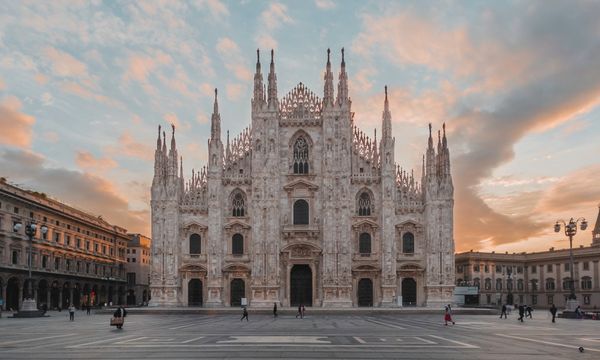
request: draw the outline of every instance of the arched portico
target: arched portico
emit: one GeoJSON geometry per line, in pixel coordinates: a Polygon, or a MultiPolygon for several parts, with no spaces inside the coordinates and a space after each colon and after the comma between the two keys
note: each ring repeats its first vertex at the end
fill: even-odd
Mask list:
{"type": "Polygon", "coordinates": [[[321,306],[322,302],[322,290],[319,278],[321,262],[321,249],[310,241],[294,242],[282,249],[281,256],[282,271],[286,274],[285,281],[282,285],[281,292],[285,297],[282,302],[286,306],[295,306],[301,303],[306,306],[321,306]]]}

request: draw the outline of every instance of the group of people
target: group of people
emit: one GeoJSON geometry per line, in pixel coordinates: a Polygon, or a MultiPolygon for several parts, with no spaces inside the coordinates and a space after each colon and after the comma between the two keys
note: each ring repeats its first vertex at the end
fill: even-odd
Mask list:
{"type": "MultiPolygon", "coordinates": [[[[519,316],[518,321],[519,321],[523,322],[524,317],[528,317],[532,320],[532,313],[533,309],[530,305],[521,304],[517,306],[519,312],[519,316]]],[[[505,320],[507,317],[507,315],[509,311],[508,307],[505,303],[504,305],[503,303],[501,311],[500,320],[504,316],[505,320]]]]}
{"type": "MultiPolygon", "coordinates": [[[[296,318],[301,317],[299,318],[303,318],[305,315],[305,306],[301,303],[298,307],[298,311],[296,315],[296,318]]],[[[244,306],[242,309],[242,316],[240,320],[242,322],[245,318],[248,322],[249,321],[247,307],[244,306]]],[[[278,318],[278,310],[277,303],[274,303],[273,308],[273,314],[274,318],[278,318]]]]}

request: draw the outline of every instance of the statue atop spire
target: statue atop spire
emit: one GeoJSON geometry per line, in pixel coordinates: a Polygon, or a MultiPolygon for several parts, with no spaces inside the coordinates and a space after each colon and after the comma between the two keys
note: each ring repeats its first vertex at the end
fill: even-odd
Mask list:
{"type": "Polygon", "coordinates": [[[173,124],[171,124],[172,128],[172,132],[171,147],[171,151],[176,150],[175,132],[175,125],[173,124]]]}
{"type": "Polygon", "coordinates": [[[271,109],[277,109],[278,105],[277,94],[277,78],[275,73],[274,56],[274,51],[272,48],[271,52],[271,56],[270,71],[268,77],[268,107],[271,109]]]}
{"type": "Polygon", "coordinates": [[[326,69],[324,77],[325,82],[324,87],[323,107],[325,108],[333,105],[334,100],[333,79],[333,75],[331,71],[330,54],[330,49],[327,49],[327,58],[326,69]]]}

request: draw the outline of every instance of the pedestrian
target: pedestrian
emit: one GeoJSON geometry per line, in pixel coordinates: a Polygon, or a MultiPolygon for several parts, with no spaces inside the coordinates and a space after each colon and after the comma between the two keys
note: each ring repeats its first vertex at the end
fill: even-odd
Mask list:
{"type": "Polygon", "coordinates": [[[273,312],[274,318],[278,317],[277,316],[277,303],[274,303],[273,312]]]}
{"type": "Polygon", "coordinates": [[[301,311],[302,309],[302,314],[301,318],[305,317],[305,307],[302,303],[301,311]]]}
{"type": "Polygon", "coordinates": [[[71,305],[68,308],[70,321],[74,321],[75,309],[74,305],[73,304],[69,304],[71,305]]]}
{"type": "Polygon", "coordinates": [[[528,318],[532,319],[532,312],[533,310],[531,306],[527,305],[526,307],[527,317],[530,317],[528,318]]]}
{"type": "Polygon", "coordinates": [[[296,317],[297,319],[300,315],[301,320],[303,315],[302,312],[302,305],[301,303],[298,307],[298,311],[296,315],[296,317]]]}
{"type": "Polygon", "coordinates": [[[241,319],[239,320],[242,321],[243,321],[244,317],[247,321],[249,321],[248,316],[248,312],[246,307],[244,307],[243,310],[243,314],[241,319]]]}
{"type": "Polygon", "coordinates": [[[88,304],[86,306],[86,313],[87,315],[91,315],[91,306],[92,305],[88,304]]]}
{"type": "Polygon", "coordinates": [[[452,318],[451,314],[451,310],[449,306],[446,306],[445,308],[445,312],[444,319],[446,327],[448,324],[448,322],[452,322],[453,326],[455,323],[452,318]]]}
{"type": "Polygon", "coordinates": [[[42,305],[42,309],[43,313],[42,315],[45,315],[48,309],[47,303],[45,303],[42,305]]]}
{"type": "Polygon", "coordinates": [[[549,310],[552,315],[552,322],[555,323],[555,319],[557,311],[557,309],[553,303],[551,307],[550,309],[551,310],[549,310]]]}
{"type": "Polygon", "coordinates": [[[115,310],[114,316],[120,323],[115,326],[119,329],[122,329],[124,322],[124,318],[126,317],[127,313],[125,309],[121,306],[119,306],[116,311],[115,310]]]}
{"type": "Polygon", "coordinates": [[[524,305],[520,304],[518,308],[519,312],[519,316],[518,321],[524,322],[523,321],[523,320],[525,313],[525,309],[524,305]]]}
{"type": "Polygon", "coordinates": [[[579,305],[578,305],[576,309],[575,310],[576,317],[579,319],[583,318],[583,314],[579,305]]]}
{"type": "Polygon", "coordinates": [[[506,320],[507,316],[507,308],[506,304],[503,304],[502,306],[500,318],[501,320],[503,315],[506,320]]]}

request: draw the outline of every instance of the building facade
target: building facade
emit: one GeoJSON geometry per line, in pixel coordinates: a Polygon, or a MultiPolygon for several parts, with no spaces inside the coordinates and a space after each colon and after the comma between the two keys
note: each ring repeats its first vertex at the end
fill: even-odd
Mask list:
{"type": "Polygon", "coordinates": [[[171,306],[239,306],[245,298],[250,306],[297,305],[332,307],[412,305],[437,306],[451,301],[454,283],[453,190],[446,134],[438,132],[437,147],[430,132],[423,163],[421,182],[394,163],[395,144],[386,88],[380,138],[368,136],[356,127],[348,91],[348,78],[343,52],[336,93],[328,50],[322,100],[301,82],[284,97],[279,98],[273,53],[265,86],[258,55],[251,106],[251,124],[234,139],[222,142],[221,124],[216,91],[208,147],[208,165],[185,180],[176,144],[174,126],[169,149],[164,131],[158,135],[151,195],[153,254],[151,281],[152,305],[171,306]]]}
{"type": "Polygon", "coordinates": [[[127,305],[145,305],[148,303],[150,294],[149,288],[151,260],[151,239],[140,234],[129,234],[131,240],[128,244],[127,251],[127,263],[126,267],[127,277],[127,305]]]}
{"type": "MultiPolygon", "coordinates": [[[[565,307],[567,299],[570,293],[570,254],[569,249],[556,250],[552,247],[549,251],[530,253],[496,253],[468,252],[456,254],[456,286],[474,286],[479,288],[479,305],[485,306],[506,304],[527,304],[537,307],[549,307],[553,304],[560,308],[565,307]]],[[[573,248],[574,266],[575,293],[582,309],[594,309],[600,307],[600,209],[592,235],[593,240],[591,246],[573,248]]]]}
{"type": "Polygon", "coordinates": [[[87,304],[94,305],[111,302],[118,304],[125,304],[125,254],[129,239],[125,229],[109,224],[100,217],[94,216],[50,198],[43,194],[22,189],[11,185],[1,178],[0,184],[0,296],[4,301],[3,310],[19,310],[29,288],[28,279],[30,241],[24,230],[27,224],[34,223],[39,227],[32,240],[32,276],[31,289],[39,307],[45,303],[49,309],[67,307],[71,302],[77,307],[87,304]],[[42,225],[49,230],[45,233],[41,232],[42,225]],[[15,224],[22,224],[21,228],[16,231],[15,224]]]}

